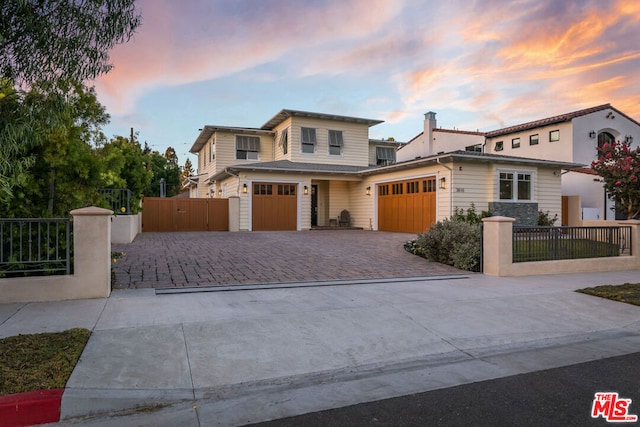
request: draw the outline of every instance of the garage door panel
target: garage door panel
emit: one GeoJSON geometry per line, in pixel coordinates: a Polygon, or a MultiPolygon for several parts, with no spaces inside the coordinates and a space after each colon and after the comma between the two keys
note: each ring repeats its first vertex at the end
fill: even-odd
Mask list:
{"type": "Polygon", "coordinates": [[[297,230],[297,185],[289,183],[254,183],[252,195],[252,229],[255,231],[266,231],[297,230]]]}
{"type": "Polygon", "coordinates": [[[431,177],[383,184],[378,184],[378,229],[382,231],[421,233],[425,232],[435,220],[435,178],[431,177]]]}

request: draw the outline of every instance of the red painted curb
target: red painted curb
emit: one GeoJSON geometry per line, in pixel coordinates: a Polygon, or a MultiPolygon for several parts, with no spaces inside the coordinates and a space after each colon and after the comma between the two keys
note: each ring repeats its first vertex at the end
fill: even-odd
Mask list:
{"type": "Polygon", "coordinates": [[[60,421],[60,413],[61,401],[64,389],[51,389],[1,396],[0,397],[0,427],[19,427],[60,421]]]}

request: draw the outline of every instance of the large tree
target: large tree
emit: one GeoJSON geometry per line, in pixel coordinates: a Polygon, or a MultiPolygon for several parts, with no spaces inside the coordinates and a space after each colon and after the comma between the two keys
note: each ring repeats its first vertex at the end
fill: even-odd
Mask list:
{"type": "Polygon", "coordinates": [[[153,175],[149,161],[148,155],[144,153],[140,144],[137,140],[137,134],[130,138],[126,138],[121,136],[116,136],[103,146],[97,149],[97,153],[104,167],[102,175],[102,185],[104,188],[127,189],[131,191],[131,208],[133,212],[137,212],[139,204],[144,194],[144,192],[150,185],[153,175]]]}
{"type": "Polygon", "coordinates": [[[93,79],[109,71],[112,66],[109,62],[109,51],[116,45],[129,40],[141,22],[140,14],[135,8],[135,0],[10,0],[0,2],[0,70],[3,77],[11,80],[20,85],[24,84],[29,85],[38,81],[51,81],[59,78],[76,80],[82,82],[93,79]]]}
{"type": "Polygon", "coordinates": [[[591,168],[599,174],[603,178],[608,197],[616,203],[616,208],[620,210],[628,219],[636,218],[640,213],[640,147],[631,150],[629,142],[604,143],[598,150],[598,160],[592,162],[591,168]]]}
{"type": "Polygon", "coordinates": [[[153,151],[147,155],[153,176],[150,184],[144,192],[144,196],[157,197],[161,196],[160,188],[161,180],[164,180],[165,192],[165,197],[171,197],[177,195],[180,189],[180,169],[178,165],[178,159],[173,148],[169,147],[162,156],[158,151],[153,151]]]}
{"type": "Polygon", "coordinates": [[[14,188],[25,180],[36,163],[38,153],[33,150],[51,141],[51,135],[63,133],[68,123],[69,106],[73,104],[73,86],[66,83],[71,81],[83,83],[109,71],[111,67],[108,54],[111,47],[129,40],[140,23],[140,16],[134,6],[134,0],[8,0],[0,3],[0,203],[9,204],[14,196],[14,188]],[[31,97],[33,89],[42,92],[42,97],[31,97]]]}
{"type": "MultiPolygon", "coordinates": [[[[0,217],[65,215],[69,210],[97,202],[101,165],[92,150],[91,141],[92,136],[98,127],[107,122],[108,116],[97,100],[94,91],[77,84],[66,84],[64,97],[60,92],[47,90],[48,84],[38,84],[32,87],[21,102],[16,104],[23,115],[33,111],[57,109],[58,124],[36,131],[42,134],[45,143],[27,146],[22,160],[29,159],[28,169],[23,168],[12,184],[12,197],[10,203],[0,204],[0,217]]],[[[5,108],[10,103],[0,103],[5,108]]]]}

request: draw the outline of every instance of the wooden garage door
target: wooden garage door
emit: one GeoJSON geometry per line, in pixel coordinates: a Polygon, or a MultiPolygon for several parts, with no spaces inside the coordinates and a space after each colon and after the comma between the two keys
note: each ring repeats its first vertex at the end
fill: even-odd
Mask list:
{"type": "Polygon", "coordinates": [[[252,195],[252,231],[297,230],[297,184],[279,183],[254,183],[252,195]]]}
{"type": "Polygon", "coordinates": [[[423,233],[436,221],[436,178],[421,178],[406,181],[378,184],[378,230],[384,231],[423,233]]]}

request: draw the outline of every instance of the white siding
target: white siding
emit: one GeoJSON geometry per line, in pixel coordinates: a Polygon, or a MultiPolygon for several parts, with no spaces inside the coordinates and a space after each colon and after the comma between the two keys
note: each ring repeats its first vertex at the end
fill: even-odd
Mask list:
{"type": "Polygon", "coordinates": [[[571,122],[566,122],[542,127],[534,129],[488,138],[484,152],[504,155],[540,159],[560,161],[572,161],[573,153],[573,136],[571,122]],[[555,130],[559,130],[561,140],[552,142],[549,139],[549,133],[555,130]],[[539,138],[538,145],[530,145],[530,136],[537,134],[539,138]],[[520,138],[520,148],[512,148],[512,140],[515,138],[520,138]],[[496,151],[495,146],[498,141],[503,141],[503,151],[496,151]]]}
{"type": "Polygon", "coordinates": [[[488,210],[488,202],[492,199],[493,193],[493,170],[490,164],[482,164],[463,162],[453,164],[454,173],[452,183],[447,175],[447,191],[451,191],[452,209],[462,209],[466,212],[470,208],[473,203],[478,214],[484,211],[488,210]]]}
{"type": "Polygon", "coordinates": [[[289,131],[290,151],[290,160],[295,162],[363,166],[368,166],[368,152],[369,148],[368,128],[366,124],[297,117],[292,117],[289,131]],[[316,141],[315,154],[301,153],[301,127],[316,128],[316,141]],[[343,149],[341,155],[329,155],[328,130],[339,130],[343,132],[343,149]]]}

